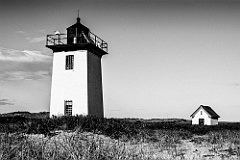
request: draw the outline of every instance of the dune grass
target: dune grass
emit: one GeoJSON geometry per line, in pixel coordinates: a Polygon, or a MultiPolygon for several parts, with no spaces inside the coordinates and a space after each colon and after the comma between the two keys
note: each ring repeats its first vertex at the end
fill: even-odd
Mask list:
{"type": "Polygon", "coordinates": [[[231,159],[231,157],[240,158],[240,135],[239,124],[225,124],[211,127],[207,126],[192,126],[189,124],[180,124],[176,122],[167,123],[157,122],[151,123],[138,120],[130,121],[127,119],[109,119],[92,117],[76,116],[74,117],[64,117],[40,119],[26,119],[22,118],[21,120],[11,119],[1,121],[0,134],[0,160],[15,159],[67,159],[71,160],[80,159],[164,159],[188,159],[192,160],[201,158],[195,150],[191,151],[191,148],[183,148],[184,143],[190,143],[196,146],[201,146],[206,145],[210,146],[209,152],[216,155],[223,150],[227,152],[221,157],[231,159]]]}

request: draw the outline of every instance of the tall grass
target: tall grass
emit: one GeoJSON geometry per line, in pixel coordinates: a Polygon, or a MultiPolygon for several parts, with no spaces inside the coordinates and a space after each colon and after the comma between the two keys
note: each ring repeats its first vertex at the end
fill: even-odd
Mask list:
{"type": "Polygon", "coordinates": [[[120,140],[114,140],[109,137],[101,136],[96,134],[84,132],[84,133],[76,131],[71,133],[64,132],[56,136],[52,137],[46,137],[43,135],[22,134],[14,135],[1,134],[0,157],[1,160],[16,159],[39,159],[43,160],[56,159],[67,159],[72,160],[87,159],[91,160],[98,159],[158,159],[160,158],[154,157],[154,150],[157,148],[152,144],[148,143],[138,142],[133,145],[128,142],[123,142],[120,140]]]}
{"type": "MultiPolygon", "coordinates": [[[[181,124],[169,122],[158,122],[130,121],[127,119],[113,119],[99,118],[87,116],[74,116],[72,117],[60,117],[41,119],[37,119],[18,117],[5,119],[1,119],[0,128],[0,160],[11,159],[70,159],[139,159],[184,159],[185,153],[179,146],[182,140],[190,139],[195,135],[207,135],[206,142],[212,145],[212,150],[217,151],[224,148],[225,143],[230,141],[228,152],[232,155],[236,155],[240,157],[240,149],[238,149],[240,142],[240,129],[239,124],[222,124],[218,126],[193,126],[189,124],[181,124]],[[63,131],[57,134],[59,130],[63,131]]],[[[197,138],[192,141],[197,143],[197,138]]]]}
{"type": "Polygon", "coordinates": [[[77,128],[81,128],[84,131],[103,134],[117,139],[123,136],[127,136],[128,138],[140,135],[144,135],[147,137],[152,137],[153,132],[151,131],[159,130],[178,131],[181,137],[190,138],[193,134],[198,135],[202,135],[207,134],[211,132],[220,132],[229,130],[232,131],[240,131],[240,123],[220,123],[220,125],[214,126],[195,126],[188,123],[168,122],[152,122],[137,120],[139,121],[131,121],[127,119],[113,119],[99,118],[88,116],[83,116],[79,115],[81,116],[60,117],[40,119],[29,118],[19,117],[0,117],[0,132],[5,132],[12,133],[16,132],[33,133],[40,133],[45,135],[49,135],[52,131],[57,130],[73,130],[77,128]]]}

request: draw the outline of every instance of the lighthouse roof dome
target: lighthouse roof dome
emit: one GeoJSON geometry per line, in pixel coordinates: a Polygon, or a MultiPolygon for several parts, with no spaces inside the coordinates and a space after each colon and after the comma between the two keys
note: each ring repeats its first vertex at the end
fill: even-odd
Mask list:
{"type": "Polygon", "coordinates": [[[77,21],[77,22],[66,29],[69,30],[77,28],[79,32],[80,31],[84,31],[84,33],[89,33],[90,29],[89,31],[89,28],[84,25],[80,22],[80,18],[78,16],[77,21]]]}

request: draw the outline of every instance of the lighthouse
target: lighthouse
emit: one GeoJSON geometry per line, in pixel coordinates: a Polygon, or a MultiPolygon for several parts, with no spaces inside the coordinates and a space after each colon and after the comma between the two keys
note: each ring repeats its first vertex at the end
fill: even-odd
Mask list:
{"type": "Polygon", "coordinates": [[[103,100],[102,74],[101,61],[102,56],[108,54],[108,44],[102,39],[94,34],[85,26],[81,22],[81,20],[78,15],[76,23],[67,28],[67,34],[63,34],[59,32],[55,32],[55,34],[47,35],[46,46],[47,47],[53,50],[52,84],[51,87],[50,110],[50,116],[58,116],[89,115],[99,117],[104,117],[103,100]]]}

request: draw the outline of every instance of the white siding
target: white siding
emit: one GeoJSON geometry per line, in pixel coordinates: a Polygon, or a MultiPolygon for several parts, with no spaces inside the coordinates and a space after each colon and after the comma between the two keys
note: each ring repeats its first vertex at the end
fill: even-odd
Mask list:
{"type": "Polygon", "coordinates": [[[199,119],[202,118],[204,119],[204,125],[211,125],[211,119],[204,109],[200,108],[196,114],[195,115],[193,119],[192,120],[192,124],[194,125],[195,124],[199,124],[199,119]],[[202,110],[202,114],[201,116],[201,112],[202,110]]]}
{"type": "Polygon", "coordinates": [[[51,91],[50,112],[50,116],[54,115],[58,116],[64,114],[64,101],[67,100],[72,100],[73,102],[73,115],[80,114],[88,114],[87,103],[88,105],[87,96],[87,51],[85,50],[78,50],[80,51],[62,52],[55,52],[54,55],[53,60],[52,83],[51,91]],[[66,55],[74,55],[74,66],[73,70],[65,70],[65,65],[66,55]]]}
{"type": "Polygon", "coordinates": [[[218,125],[218,120],[216,119],[211,119],[211,125],[218,125]]]}

